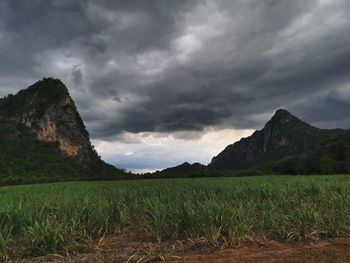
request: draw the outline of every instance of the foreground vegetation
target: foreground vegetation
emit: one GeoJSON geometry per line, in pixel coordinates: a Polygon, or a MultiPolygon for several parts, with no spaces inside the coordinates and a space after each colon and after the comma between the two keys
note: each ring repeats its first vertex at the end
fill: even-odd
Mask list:
{"type": "Polygon", "coordinates": [[[151,238],[162,240],[176,240],[190,238],[203,238],[215,245],[222,241],[235,242],[245,239],[266,238],[289,241],[312,237],[333,237],[345,232],[350,220],[350,176],[306,176],[302,177],[284,176],[264,176],[262,177],[182,179],[66,183],[4,187],[0,187],[0,254],[2,259],[46,254],[51,252],[82,251],[87,249],[89,243],[96,241],[104,235],[116,235],[126,227],[142,232],[151,238]]]}

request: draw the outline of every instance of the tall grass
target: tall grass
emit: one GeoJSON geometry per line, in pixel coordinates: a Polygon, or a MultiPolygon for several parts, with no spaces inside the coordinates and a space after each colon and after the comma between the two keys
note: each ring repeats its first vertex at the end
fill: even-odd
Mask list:
{"type": "Polygon", "coordinates": [[[5,257],[9,256],[16,257],[30,254],[39,255],[51,252],[58,253],[67,250],[75,250],[81,243],[91,240],[96,240],[105,235],[118,235],[124,228],[129,226],[159,240],[170,240],[192,238],[204,238],[215,245],[221,240],[236,242],[246,238],[255,238],[260,237],[283,240],[299,240],[311,237],[333,237],[345,232],[350,220],[350,176],[269,177],[181,179],[99,182],[84,182],[21,186],[0,188],[0,256],[5,257]]]}
{"type": "Polygon", "coordinates": [[[8,258],[9,252],[9,243],[11,236],[12,228],[8,226],[0,226],[0,262],[1,260],[5,260],[8,258]]]}

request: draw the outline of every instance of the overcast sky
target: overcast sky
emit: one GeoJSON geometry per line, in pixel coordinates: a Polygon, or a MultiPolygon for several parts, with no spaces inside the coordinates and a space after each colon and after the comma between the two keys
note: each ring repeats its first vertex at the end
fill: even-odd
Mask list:
{"type": "Polygon", "coordinates": [[[284,108],[301,118],[317,126],[328,128],[339,127],[350,128],[350,2],[346,0],[279,0],[157,1],[42,0],[0,0],[0,96],[15,92],[45,77],[51,76],[61,79],[69,89],[85,122],[92,139],[100,155],[108,162],[133,171],[142,171],[158,169],[176,165],[186,161],[207,163],[228,144],[251,134],[254,129],[260,129],[278,108],[284,108]]]}

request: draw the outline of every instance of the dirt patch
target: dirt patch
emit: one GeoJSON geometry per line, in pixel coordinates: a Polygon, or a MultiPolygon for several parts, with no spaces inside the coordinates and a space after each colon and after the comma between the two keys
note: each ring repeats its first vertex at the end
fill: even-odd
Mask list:
{"type": "Polygon", "coordinates": [[[175,262],[188,262],[192,263],[203,262],[228,263],[239,262],[243,263],[258,262],[264,262],[285,263],[289,262],[298,263],[317,263],[350,262],[350,238],[337,238],[335,239],[321,240],[310,242],[288,243],[280,242],[270,242],[262,246],[254,244],[247,245],[237,248],[230,248],[216,251],[210,254],[201,254],[190,256],[186,256],[175,262]]]}
{"type": "Polygon", "coordinates": [[[236,246],[226,243],[219,246],[215,247],[203,239],[169,242],[161,242],[147,238],[144,234],[131,229],[127,229],[117,236],[102,239],[91,248],[91,252],[84,254],[54,255],[14,261],[23,263],[34,262],[126,262],[134,263],[137,262],[166,262],[181,263],[185,262],[194,263],[204,262],[213,263],[257,263],[255,262],[264,263],[270,262],[277,263],[287,262],[300,263],[336,263],[350,262],[350,237],[340,237],[331,239],[294,242],[279,242],[273,241],[255,242],[249,241],[236,246]]]}

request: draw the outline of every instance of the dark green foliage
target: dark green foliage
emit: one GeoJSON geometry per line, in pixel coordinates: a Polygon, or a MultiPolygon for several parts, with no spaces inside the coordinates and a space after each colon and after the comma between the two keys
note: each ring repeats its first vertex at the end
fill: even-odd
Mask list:
{"type": "Polygon", "coordinates": [[[338,131],[339,134],[331,137],[325,140],[314,148],[314,149],[304,154],[297,156],[289,156],[282,159],[281,160],[264,165],[261,169],[265,172],[280,174],[333,174],[350,173],[350,131],[338,131]]]}
{"type": "MultiPolygon", "coordinates": [[[[199,163],[190,164],[186,162],[184,163],[175,167],[164,169],[165,170],[155,172],[154,177],[157,178],[169,178],[174,177],[172,178],[179,177],[183,177],[183,175],[186,175],[186,177],[205,177],[208,171],[206,166],[203,165],[199,163]]],[[[148,178],[151,175],[147,175],[148,178]]]]}
{"type": "Polygon", "coordinates": [[[86,180],[111,179],[124,178],[125,172],[107,164],[100,160],[96,160],[87,167],[82,166],[72,159],[61,155],[58,151],[58,145],[54,142],[49,143],[36,140],[33,134],[26,134],[27,138],[22,132],[18,139],[13,140],[6,138],[3,132],[0,136],[0,184],[10,184],[33,183],[51,182],[73,180],[86,180]]]}
{"type": "Polygon", "coordinates": [[[35,135],[30,133],[27,128],[20,125],[16,126],[10,123],[0,123],[0,184],[13,184],[35,182],[40,182],[60,180],[66,180],[69,178],[79,178],[81,170],[77,164],[72,160],[59,155],[57,151],[57,143],[48,143],[40,142],[35,139],[35,135]]]}

